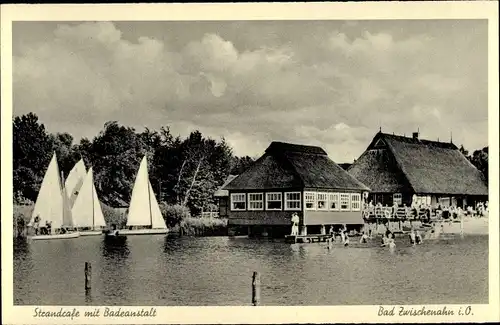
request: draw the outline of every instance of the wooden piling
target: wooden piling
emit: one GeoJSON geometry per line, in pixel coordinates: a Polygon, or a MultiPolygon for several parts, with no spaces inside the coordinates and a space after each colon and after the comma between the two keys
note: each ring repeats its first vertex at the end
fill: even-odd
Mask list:
{"type": "Polygon", "coordinates": [[[254,272],[253,274],[252,281],[252,302],[253,306],[258,306],[260,302],[260,275],[258,272],[254,272]]]}
{"type": "Polygon", "coordinates": [[[85,262],[85,290],[87,290],[91,289],[91,280],[92,274],[91,263],[89,262],[85,262]]]}

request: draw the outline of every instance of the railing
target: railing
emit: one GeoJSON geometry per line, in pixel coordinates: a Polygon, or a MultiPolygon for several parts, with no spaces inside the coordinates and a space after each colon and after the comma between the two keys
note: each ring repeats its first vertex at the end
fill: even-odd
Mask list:
{"type": "Polygon", "coordinates": [[[418,209],[407,207],[399,207],[395,209],[392,207],[376,207],[368,207],[363,210],[363,217],[366,219],[382,219],[405,220],[411,219],[416,220],[428,219],[436,216],[436,212],[431,209],[424,208],[418,209]]]}
{"type": "Polygon", "coordinates": [[[206,218],[217,218],[219,217],[219,213],[216,211],[212,211],[214,212],[201,212],[201,217],[206,218]]]}
{"type": "Polygon", "coordinates": [[[462,210],[459,212],[455,210],[451,211],[447,210],[439,210],[432,208],[422,208],[402,207],[398,207],[395,211],[393,207],[382,207],[376,206],[374,207],[365,207],[362,211],[364,220],[377,220],[381,219],[394,220],[424,220],[446,218],[445,214],[449,215],[449,217],[455,217],[459,214],[476,216],[481,215],[481,211],[477,210],[462,210]]]}

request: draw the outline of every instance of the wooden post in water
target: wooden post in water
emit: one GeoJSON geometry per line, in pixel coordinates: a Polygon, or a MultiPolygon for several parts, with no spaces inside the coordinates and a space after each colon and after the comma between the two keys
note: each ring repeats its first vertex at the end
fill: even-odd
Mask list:
{"type": "Polygon", "coordinates": [[[91,280],[92,274],[91,263],[89,262],[85,262],[85,289],[87,292],[90,288],[91,290],[91,280]]]}
{"type": "Polygon", "coordinates": [[[260,275],[258,272],[254,272],[253,274],[252,281],[252,302],[253,306],[258,306],[260,302],[260,275]]]}

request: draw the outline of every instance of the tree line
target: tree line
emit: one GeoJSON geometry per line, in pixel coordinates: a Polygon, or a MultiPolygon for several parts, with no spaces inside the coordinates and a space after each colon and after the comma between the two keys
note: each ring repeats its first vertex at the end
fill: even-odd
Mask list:
{"type": "MultiPolygon", "coordinates": [[[[82,138],[79,143],[74,143],[73,137],[67,133],[48,133],[34,112],[13,118],[13,185],[15,203],[35,201],[45,172],[54,152],[57,154],[60,170],[65,178],[79,159],[83,159],[87,168],[93,167],[95,185],[102,202],[112,207],[126,207],[130,201],[133,184],[141,159],[147,154],[150,180],[159,202],[187,207],[193,215],[198,215],[200,211],[215,210],[214,193],[224,182],[230,174],[240,174],[253,163],[254,159],[248,156],[238,157],[234,155],[232,149],[223,138],[218,141],[204,136],[198,131],[193,131],[185,138],[173,135],[168,127],[162,127],[159,131],[147,129],[139,133],[133,128],[121,125],[115,121],[107,122],[97,136],[92,139],[82,138]]],[[[459,149],[484,175],[488,180],[488,147],[476,150],[471,155],[462,145],[459,149]]]]}
{"type": "Polygon", "coordinates": [[[469,154],[469,151],[464,148],[462,144],[459,149],[460,152],[484,175],[487,182],[488,182],[488,146],[485,147],[481,149],[476,150],[471,154],[469,154]]]}
{"type": "Polygon", "coordinates": [[[239,174],[251,165],[255,159],[248,156],[238,157],[234,155],[232,149],[224,139],[216,140],[204,136],[198,131],[193,131],[185,138],[173,135],[168,127],[162,127],[159,131],[147,129],[139,133],[133,128],[121,125],[115,121],[107,122],[97,136],[92,139],[84,138],[78,143],[74,143],[73,137],[67,133],[49,133],[33,112],[25,115],[13,117],[13,181],[15,202],[35,201],[46,169],[55,151],[61,172],[65,178],[78,160],[83,159],[87,168],[93,167],[96,190],[103,203],[113,207],[128,206],[136,174],[142,157],[147,155],[150,181],[159,201],[172,205],[180,205],[189,208],[192,215],[197,215],[203,210],[215,210],[213,193],[224,183],[229,174],[239,174]]]}

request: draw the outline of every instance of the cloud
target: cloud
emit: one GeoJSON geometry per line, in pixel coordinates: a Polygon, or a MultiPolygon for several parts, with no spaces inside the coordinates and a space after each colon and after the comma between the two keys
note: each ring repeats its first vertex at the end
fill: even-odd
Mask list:
{"type": "MultiPolygon", "coordinates": [[[[461,30],[461,34],[448,35],[439,29],[416,33],[401,33],[401,28],[368,30],[365,22],[347,23],[329,28],[326,22],[315,30],[291,24],[293,33],[284,34],[285,27],[276,27],[273,37],[259,38],[263,31],[274,31],[269,23],[263,30],[258,22],[246,24],[244,31],[232,37],[213,31],[194,36],[182,34],[187,25],[158,23],[155,34],[133,30],[140,37],[131,38],[111,22],[86,23],[69,25],[59,24],[45,42],[24,42],[14,53],[14,114],[21,114],[31,111],[36,112],[51,131],[70,132],[77,138],[82,136],[93,137],[106,121],[113,120],[136,127],[158,128],[168,124],[173,131],[185,135],[196,128],[214,138],[225,137],[239,155],[259,155],[272,140],[321,145],[339,162],[351,161],[359,156],[381,125],[385,131],[409,134],[419,126],[429,138],[446,137],[451,130],[485,126],[487,113],[486,69],[475,53],[487,53],[479,46],[464,47],[460,42],[464,38],[470,43],[479,38],[467,36],[469,29],[461,30]],[[449,64],[449,56],[467,64],[449,64]]],[[[485,142],[485,132],[466,131],[467,138],[453,137],[475,146],[485,142]]]]}

